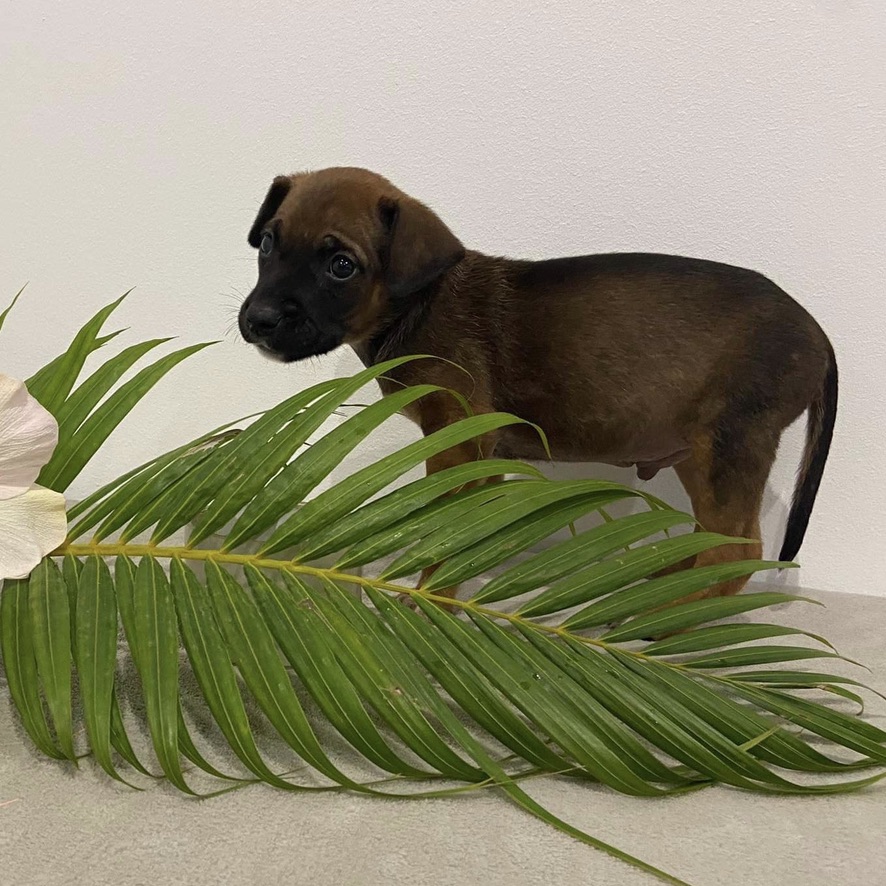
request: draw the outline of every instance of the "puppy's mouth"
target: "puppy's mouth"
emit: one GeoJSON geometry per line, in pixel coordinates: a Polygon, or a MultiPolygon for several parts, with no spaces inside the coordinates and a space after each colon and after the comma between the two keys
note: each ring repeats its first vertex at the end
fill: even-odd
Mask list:
{"type": "Polygon", "coordinates": [[[266,359],[272,362],[281,363],[286,362],[280,354],[262,341],[251,342],[261,355],[266,359]]]}
{"type": "Polygon", "coordinates": [[[282,321],[271,331],[259,334],[249,327],[241,311],[239,324],[241,336],[248,343],[253,345],[263,357],[277,363],[289,363],[324,354],[335,349],[343,343],[343,336],[331,331],[323,331],[310,318],[301,317],[297,320],[287,319],[282,321]]]}

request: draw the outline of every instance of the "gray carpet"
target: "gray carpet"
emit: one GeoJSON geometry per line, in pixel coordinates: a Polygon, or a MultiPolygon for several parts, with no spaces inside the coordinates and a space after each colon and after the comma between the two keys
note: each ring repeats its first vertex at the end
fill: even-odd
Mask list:
{"type": "MultiPolygon", "coordinates": [[[[139,793],[115,784],[95,770],[87,758],[78,771],[38,757],[26,744],[10,711],[5,685],[0,677],[0,886],[187,884],[191,886],[305,884],[316,886],[463,886],[542,886],[553,885],[647,886],[656,881],[546,827],[489,790],[452,800],[373,800],[344,794],[296,796],[263,787],[251,787],[209,800],[189,800],[160,782],[139,793]]],[[[812,884],[886,886],[886,783],[853,795],[823,798],[761,797],[721,787],[666,800],[632,799],[601,789],[550,779],[526,783],[531,794],[567,821],[698,886],[808,886],[812,884]]],[[[828,607],[796,606],[766,615],[768,620],[783,619],[827,636],[844,655],[865,662],[874,674],[860,676],[881,691],[886,690],[886,599],[866,596],[811,593],[828,607]]],[[[883,705],[869,705],[871,721],[886,727],[883,705]]]]}

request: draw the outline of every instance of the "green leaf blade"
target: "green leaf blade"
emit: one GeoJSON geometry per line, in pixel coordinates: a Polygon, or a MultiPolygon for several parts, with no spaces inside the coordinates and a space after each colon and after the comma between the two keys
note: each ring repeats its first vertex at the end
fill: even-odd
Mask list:
{"type": "Polygon", "coordinates": [[[456,523],[475,511],[479,506],[508,495],[520,494],[515,485],[509,488],[502,484],[492,484],[461,490],[452,495],[431,502],[423,508],[363,539],[343,553],[337,561],[337,567],[341,569],[366,565],[401,549],[411,541],[416,542],[442,527],[456,523]]]}
{"type": "Polygon", "coordinates": [[[207,705],[230,747],[246,768],[268,784],[287,790],[293,790],[297,787],[269,770],[256,745],[236,679],[235,673],[213,613],[208,592],[189,568],[178,559],[171,563],[170,582],[179,618],[185,648],[207,705]]]}
{"type": "MultiPolygon", "coordinates": [[[[280,473],[261,488],[256,488],[249,501],[239,503],[246,507],[225,540],[223,549],[230,550],[268,529],[305,497],[371,432],[389,418],[410,404],[432,392],[443,390],[435,386],[426,385],[397,392],[365,408],[317,441],[296,459],[283,467],[280,473]]],[[[191,539],[201,540],[207,533],[220,526],[239,509],[229,505],[213,523],[199,527],[191,539]]],[[[353,392],[345,388],[335,399],[334,408],[340,406],[343,399],[353,392]]]]}
{"type": "Polygon", "coordinates": [[[644,740],[685,765],[704,778],[748,789],[757,789],[761,783],[781,784],[782,780],[772,775],[743,747],[738,746],[689,710],[670,699],[661,698],[633,672],[619,664],[618,660],[571,640],[564,644],[555,644],[527,628],[522,631],[544,654],[558,661],[586,692],[590,693],[613,715],[636,731],[644,740]]]}
{"type": "Polygon", "coordinates": [[[522,594],[578,571],[614,552],[659,532],[694,521],[689,515],[670,510],[654,510],[621,518],[617,523],[609,523],[593,528],[536,555],[529,560],[516,565],[490,581],[471,599],[478,604],[496,602],[522,594]]]}
{"type": "Polygon", "coordinates": [[[543,474],[531,465],[504,459],[485,459],[448,468],[405,485],[355,510],[308,537],[300,546],[299,559],[306,562],[341,550],[362,541],[448,494],[455,494],[468,484],[480,482],[507,473],[544,480],[543,474]]]}
{"type": "Polygon", "coordinates": [[[683,663],[686,667],[707,669],[720,668],[743,667],[760,664],[769,664],[810,659],[833,658],[838,660],[842,656],[823,650],[797,646],[762,645],[750,647],[724,650],[686,659],[683,663]]]}
{"type": "MultiPolygon", "coordinates": [[[[654,619],[673,611],[667,608],[670,604],[686,603],[686,599],[723,581],[748,575],[767,568],[780,568],[780,564],[765,564],[758,561],[738,561],[729,563],[695,567],[647,579],[641,583],[616,591],[602,600],[591,604],[569,618],[565,624],[571,629],[587,628],[618,622],[630,617],[646,617],[654,619]]],[[[713,602],[712,606],[725,605],[713,602]]]]}
{"type": "MultiPolygon", "coordinates": [[[[773,729],[781,723],[765,713],[739,704],[722,694],[723,684],[717,679],[707,680],[689,670],[681,670],[663,666],[654,660],[643,660],[612,648],[611,653],[615,659],[642,678],[649,700],[679,715],[679,722],[688,724],[693,716],[700,721],[700,737],[712,729],[711,735],[721,734],[736,746],[748,749],[748,753],[778,767],[804,772],[841,773],[853,770],[858,765],[840,762],[823,754],[786,729],[773,729]]],[[[794,786],[790,789],[798,793],[815,793],[815,787],[794,786]]],[[[762,778],[772,780],[778,777],[762,769],[762,778]]],[[[782,788],[790,786],[779,780],[782,788]]],[[[756,777],[750,769],[748,775],[756,777]]]]}
{"type": "Polygon", "coordinates": [[[482,781],[484,775],[455,752],[440,736],[435,724],[429,720],[429,714],[439,708],[439,697],[405,648],[362,603],[329,582],[324,593],[304,586],[317,611],[342,638],[339,648],[339,659],[354,685],[385,722],[415,755],[446,777],[472,782],[482,781]]]}
{"type": "Polygon", "coordinates": [[[15,306],[19,298],[22,294],[27,284],[24,285],[16,294],[9,305],[0,315],[0,330],[2,330],[4,323],[15,306]]]}
{"type": "Polygon", "coordinates": [[[340,734],[361,754],[382,770],[406,776],[421,777],[430,773],[408,763],[388,746],[365,709],[360,696],[335,654],[335,646],[339,640],[316,611],[303,583],[296,576],[286,575],[285,585],[270,581],[268,577],[253,567],[247,567],[247,577],[254,596],[281,649],[302,683],[340,734]]]}
{"type": "MultiPolygon", "coordinates": [[[[95,759],[106,773],[116,780],[126,783],[115,767],[111,754],[118,624],[116,598],[113,582],[107,566],[100,557],[88,557],[77,581],[76,653],[82,709],[90,746],[95,759]]],[[[125,736],[124,730],[118,740],[125,736]]]]}
{"type": "MultiPolygon", "coordinates": [[[[558,581],[519,609],[521,615],[527,617],[546,615],[587,602],[619,590],[698,553],[735,540],[715,533],[696,532],[622,551],[611,558],[596,563],[576,573],[558,581]]],[[[573,630],[581,623],[583,613],[579,612],[563,623],[573,630]]]]}
{"type": "Polygon", "coordinates": [[[215,445],[223,440],[240,433],[239,428],[232,427],[238,422],[234,421],[221,426],[195,440],[148,460],[108,483],[75,504],[68,511],[69,523],[80,517],[72,532],[71,538],[78,537],[113,512],[116,506],[115,497],[121,495],[121,490],[137,478],[145,479],[154,475],[161,469],[183,455],[205,446],[215,445]]]}
{"type": "Polygon", "coordinates": [[[886,766],[886,732],[858,718],[825,707],[820,704],[770,689],[738,683],[732,685],[739,694],[764,708],[787,718],[792,722],[817,735],[867,757],[878,766],[886,766]]]}
{"type": "Polygon", "coordinates": [[[128,525],[123,535],[124,540],[132,537],[154,525],[153,541],[160,542],[189,522],[194,521],[224,485],[248,467],[247,460],[256,445],[264,445],[283,427],[312,403],[336,387],[338,379],[317,384],[286,399],[272,408],[258,414],[256,420],[237,435],[223,451],[216,452],[190,476],[186,487],[179,489],[166,489],[128,525]]]}
{"type": "Polygon", "coordinates": [[[333,390],[278,433],[250,459],[249,469],[226,486],[202,517],[191,535],[190,544],[197,544],[224,525],[240,511],[246,509],[229,534],[224,547],[231,548],[267,529],[324,478],[373,429],[396,412],[429,393],[442,389],[430,385],[407,388],[363,409],[315,443],[293,463],[288,463],[295,453],[352,394],[377,377],[406,362],[408,358],[399,358],[369,368],[350,378],[342,379],[333,390]]]}
{"type": "MultiPolygon", "coordinates": [[[[95,531],[94,541],[101,541],[126,526],[123,541],[128,540],[142,525],[142,515],[151,508],[161,496],[179,488],[190,479],[212,455],[216,448],[209,447],[183,453],[173,461],[153,467],[134,477],[91,514],[88,522],[94,524],[97,518],[102,521],[95,531]]],[[[88,525],[85,521],[73,531],[81,532],[88,525]]],[[[227,441],[219,443],[222,448],[227,441]]]]}
{"type": "Polygon", "coordinates": [[[811,688],[822,688],[834,685],[850,685],[862,688],[886,700],[886,696],[869,686],[854,679],[840,675],[817,672],[785,670],[757,670],[742,672],[731,672],[728,676],[729,680],[776,686],[785,683],[789,683],[796,688],[803,686],[811,688]]]}
{"type": "Polygon", "coordinates": [[[579,519],[594,511],[635,494],[625,489],[602,489],[597,492],[590,492],[568,497],[521,517],[447,558],[424,586],[427,590],[452,586],[478,576],[506,562],[515,555],[523,552],[579,519]]]}
{"type": "Polygon", "coordinates": [[[645,655],[679,655],[716,648],[720,648],[758,640],[781,636],[802,635],[818,641],[825,645],[829,645],[824,638],[798,629],[774,624],[756,624],[730,624],[699,628],[651,643],[642,649],[645,655]]]}
{"type": "Polygon", "coordinates": [[[64,444],[82,424],[101,400],[124,374],[140,359],[155,348],[171,340],[167,338],[159,338],[135,344],[125,349],[106,362],[78,387],[71,394],[60,407],[56,416],[59,427],[60,446],[64,444]]]}
{"type": "Polygon", "coordinates": [[[269,721],[290,747],[303,759],[336,784],[346,785],[359,790],[360,786],[338,769],[322,749],[299,701],[284,668],[272,635],[255,604],[231,576],[211,560],[207,566],[208,585],[228,647],[235,658],[244,681],[269,721]]]}
{"type": "Polygon", "coordinates": [[[620,760],[600,733],[565,697],[548,671],[540,672],[535,663],[507,648],[503,649],[496,640],[506,643],[504,632],[479,615],[474,620],[480,630],[474,630],[417,596],[416,603],[429,620],[445,633],[474,666],[479,669],[505,697],[561,747],[592,777],[624,793],[643,796],[654,796],[665,792],[642,780],[620,760]]]}
{"type": "Polygon", "coordinates": [[[419,659],[425,667],[455,701],[477,722],[504,746],[544,771],[555,772],[569,770],[573,764],[552,750],[514,711],[466,661],[457,648],[425,619],[385,595],[368,587],[367,592],[374,604],[397,635],[419,659]]]}
{"type": "Polygon", "coordinates": [[[142,398],[171,370],[185,359],[209,346],[212,343],[202,343],[180,349],[161,358],[143,369],[113,393],[101,406],[97,408],[68,441],[63,441],[55,451],[51,460],[44,468],[38,478],[40,484],[60,492],[64,491],[79,474],[109,436],[142,398]]]}
{"type": "Polygon", "coordinates": [[[68,594],[61,571],[53,560],[44,559],[30,575],[28,601],[30,606],[37,671],[43,686],[46,700],[52,719],[60,748],[67,759],[77,762],[73,742],[72,681],[71,624],[68,594]]]}
{"type": "Polygon", "coordinates": [[[189,794],[195,793],[184,780],[179,753],[179,646],[174,603],[167,579],[159,564],[153,557],[143,557],[135,572],[132,628],[138,639],[134,659],[140,674],[146,705],[148,723],[156,756],[165,775],[180,790],[189,794]]]}
{"type": "Polygon", "coordinates": [[[383,489],[406,472],[435,454],[503,427],[523,423],[521,419],[502,413],[489,413],[463,419],[419,440],[359,471],[309,501],[277,528],[262,550],[263,554],[269,555],[293,546],[311,533],[328,526],[383,489]]]}
{"type": "Polygon", "coordinates": [[[102,339],[98,336],[106,321],[129,293],[128,292],[96,313],[78,332],[68,350],[26,381],[26,385],[31,395],[52,414],[56,415],[73,388],[82,370],[88,356],[108,341],[110,337],[102,339]]]}
{"type": "Polygon", "coordinates": [[[69,759],[59,748],[49,730],[40,693],[29,602],[29,581],[25,580],[6,580],[0,593],[0,643],[7,683],[13,703],[20,716],[23,727],[37,748],[51,758],[58,760],[69,759]]]}
{"type": "MultiPolygon", "coordinates": [[[[623,642],[666,634],[762,608],[794,602],[813,602],[807,598],[773,592],[761,592],[734,596],[714,597],[676,605],[637,616],[623,625],[605,633],[601,639],[607,642],[623,642]]],[[[721,575],[735,576],[747,574],[747,570],[760,571],[765,565],[755,561],[749,561],[745,564],[728,564],[735,569],[721,566],[714,567],[705,580],[713,584],[719,583],[721,575]]],[[[575,621],[583,626],[598,622],[599,614],[591,620],[586,610],[584,619],[575,621]]],[[[662,602],[670,602],[675,591],[671,585],[668,589],[668,599],[661,601],[656,600],[652,605],[658,605],[662,602]]],[[[683,597],[681,582],[675,584],[678,600],[683,597]]],[[[770,564],[769,568],[780,568],[779,564],[770,564]]],[[[702,571],[703,567],[686,572],[702,571]]]]}
{"type": "MultiPolygon", "coordinates": [[[[616,485],[599,481],[528,481],[520,481],[522,489],[517,488],[515,484],[497,484],[504,487],[496,498],[479,506],[457,523],[437,528],[412,546],[383,572],[383,578],[390,580],[411,574],[425,567],[439,563],[471,546],[471,541],[480,541],[528,516],[567,499],[584,498],[589,510],[603,492],[612,492],[616,485]]],[[[627,494],[637,494],[632,490],[627,494]]]]}

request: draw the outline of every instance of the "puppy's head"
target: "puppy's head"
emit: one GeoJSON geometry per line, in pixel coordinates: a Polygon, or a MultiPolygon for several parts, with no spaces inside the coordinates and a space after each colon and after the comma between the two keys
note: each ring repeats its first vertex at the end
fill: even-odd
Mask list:
{"type": "Polygon", "coordinates": [[[274,179],[247,239],[258,252],[258,282],[241,307],[238,321],[242,337],[268,355],[286,363],[327,352],[344,343],[358,344],[371,338],[392,314],[397,300],[409,299],[439,278],[465,256],[462,244],[431,210],[403,193],[379,175],[357,168],[335,168],[274,179]]]}

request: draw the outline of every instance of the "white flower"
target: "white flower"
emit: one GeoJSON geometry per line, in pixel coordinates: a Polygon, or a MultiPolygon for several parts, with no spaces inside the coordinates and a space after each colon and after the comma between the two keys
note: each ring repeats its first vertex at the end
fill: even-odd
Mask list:
{"type": "Polygon", "coordinates": [[[30,395],[22,382],[0,373],[0,578],[25,578],[39,563],[43,557],[62,544],[66,536],[67,522],[63,495],[36,485],[35,481],[42,467],[49,461],[58,441],[58,428],[54,417],[30,395]]]}

